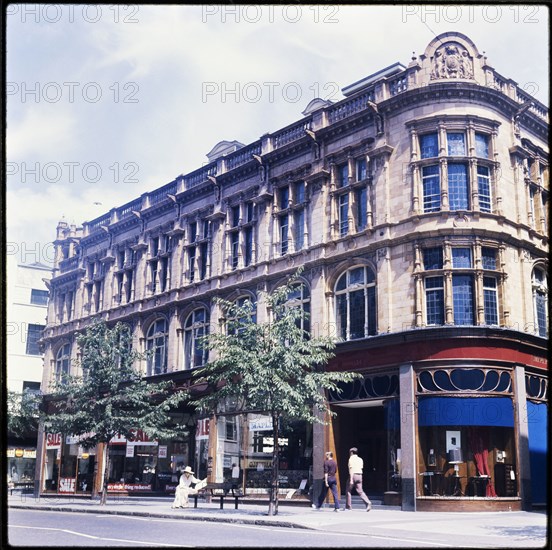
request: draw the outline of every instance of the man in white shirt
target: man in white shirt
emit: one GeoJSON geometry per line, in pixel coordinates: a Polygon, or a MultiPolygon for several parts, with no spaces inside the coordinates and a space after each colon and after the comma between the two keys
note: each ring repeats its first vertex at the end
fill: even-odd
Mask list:
{"type": "Polygon", "coordinates": [[[357,493],[366,505],[366,511],[370,511],[372,507],[371,502],[366,494],[364,493],[362,485],[363,459],[357,455],[358,451],[357,447],[353,447],[349,450],[350,454],[348,465],[349,477],[347,485],[346,502],[346,510],[351,510],[351,492],[354,486],[357,493]]]}

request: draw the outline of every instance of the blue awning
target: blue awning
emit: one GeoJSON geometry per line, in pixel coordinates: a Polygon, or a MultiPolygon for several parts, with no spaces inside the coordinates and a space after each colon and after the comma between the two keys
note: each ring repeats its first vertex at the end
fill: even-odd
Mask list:
{"type": "Polygon", "coordinates": [[[469,397],[465,398],[453,397],[427,397],[418,398],[418,426],[481,426],[514,427],[514,415],[512,399],[506,397],[469,397]]]}

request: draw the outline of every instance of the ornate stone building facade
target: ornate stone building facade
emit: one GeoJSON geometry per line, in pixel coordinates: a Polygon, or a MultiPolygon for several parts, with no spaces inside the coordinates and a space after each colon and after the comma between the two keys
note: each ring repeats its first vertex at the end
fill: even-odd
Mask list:
{"type": "MultiPolygon", "coordinates": [[[[365,491],[408,509],[517,509],[545,501],[548,314],[548,110],[509,79],[498,74],[467,36],[453,32],[438,36],[406,66],[397,63],[343,89],[344,99],[336,103],[313,99],[299,121],[249,144],[222,141],[208,154],[210,163],[79,227],[58,225],[57,252],[45,338],[44,386],[74,367],[76,334],[96,318],[130,323],[137,348],[154,352],[140,367],[147,376],[170,378],[185,386],[194,368],[209,360],[197,344],[198,335],[221,328],[213,297],[256,301],[258,322],[268,319],[262,296],[302,265],[304,287],[293,298],[310,312],[310,331],[338,337],[337,355],[327,368],[362,372],[362,381],[344,388],[343,394],[328,396],[337,415],[329,426],[295,426],[280,443],[283,480],[295,489],[305,477],[315,484],[322,476],[323,451],[329,448],[337,455],[343,487],[348,447],[356,445],[365,462],[365,491]]],[[[220,481],[234,464],[240,468],[240,482],[252,491],[263,487],[263,468],[270,451],[265,418],[223,414],[215,422],[183,410],[195,432],[184,442],[149,442],[138,439],[112,446],[112,488],[169,490],[176,467],[187,462],[220,481]],[[140,478],[145,463],[156,465],[156,483],[140,478]]],[[[92,485],[90,456],[84,464],[75,443],[44,433],[39,475],[43,490],[59,490],[60,484],[81,492],[80,476],[92,485]]]]}

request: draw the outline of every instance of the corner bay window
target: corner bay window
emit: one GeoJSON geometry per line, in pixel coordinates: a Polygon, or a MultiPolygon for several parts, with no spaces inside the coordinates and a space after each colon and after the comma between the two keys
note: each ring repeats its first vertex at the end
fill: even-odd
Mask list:
{"type": "Polygon", "coordinates": [[[370,268],[362,266],[350,269],[341,275],[335,286],[335,305],[338,335],[343,340],[351,340],[365,337],[376,334],[377,317],[376,304],[376,285],[374,272],[370,268]]]}
{"type": "Polygon", "coordinates": [[[419,161],[419,181],[414,184],[420,186],[421,202],[424,213],[436,212],[446,209],[453,211],[472,210],[477,209],[482,212],[492,212],[492,173],[494,165],[490,160],[489,152],[490,134],[475,132],[471,129],[466,131],[452,130],[445,132],[418,133],[419,161]],[[475,195],[478,204],[472,204],[472,199],[475,195]],[[475,163],[472,169],[473,159],[475,163]]]}
{"type": "Polygon", "coordinates": [[[453,324],[458,325],[473,325],[477,324],[494,325],[499,325],[499,309],[498,290],[500,283],[500,278],[496,275],[497,265],[497,250],[489,247],[481,247],[480,257],[481,267],[484,271],[483,276],[478,277],[474,268],[474,257],[472,247],[462,246],[436,247],[427,248],[422,251],[423,268],[426,273],[424,281],[426,324],[431,325],[453,324]],[[453,316],[448,320],[445,316],[445,305],[449,305],[453,316]],[[450,261],[451,269],[445,269],[445,252],[450,255],[450,261]],[[478,318],[477,300],[482,300],[481,318],[478,318]],[[450,294],[446,292],[446,282],[450,279],[450,294]]]}

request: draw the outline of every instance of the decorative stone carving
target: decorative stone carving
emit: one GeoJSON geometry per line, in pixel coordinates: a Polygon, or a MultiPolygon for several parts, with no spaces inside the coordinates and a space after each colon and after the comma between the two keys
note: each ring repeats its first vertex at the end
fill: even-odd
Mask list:
{"type": "Polygon", "coordinates": [[[446,43],[435,51],[433,59],[433,66],[431,76],[432,80],[438,79],[457,78],[473,79],[473,60],[466,49],[462,46],[456,43],[446,43]]]}

